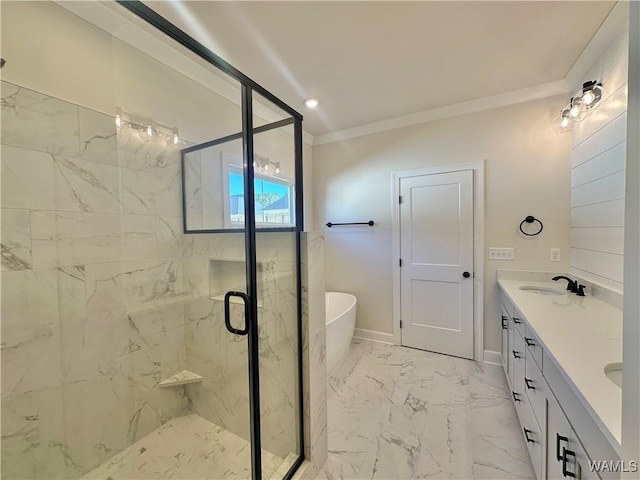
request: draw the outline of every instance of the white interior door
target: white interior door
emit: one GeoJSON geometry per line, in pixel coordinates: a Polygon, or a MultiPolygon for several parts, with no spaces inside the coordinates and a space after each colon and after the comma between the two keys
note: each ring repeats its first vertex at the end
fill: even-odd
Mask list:
{"type": "Polygon", "coordinates": [[[400,317],[402,322],[401,345],[472,359],[473,351],[473,170],[460,171],[410,177],[400,179],[400,194],[402,198],[400,208],[400,317]]]}

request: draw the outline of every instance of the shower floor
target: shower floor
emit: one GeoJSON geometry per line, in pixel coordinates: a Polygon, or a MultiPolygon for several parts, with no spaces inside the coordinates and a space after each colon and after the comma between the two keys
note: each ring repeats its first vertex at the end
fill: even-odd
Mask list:
{"type": "MultiPolygon", "coordinates": [[[[225,430],[197,415],[188,415],[174,418],[110,459],[83,477],[84,480],[193,479],[251,479],[249,442],[234,434],[225,430]]],[[[263,478],[270,478],[283,466],[285,474],[291,464],[285,460],[263,450],[262,457],[263,478]]]]}

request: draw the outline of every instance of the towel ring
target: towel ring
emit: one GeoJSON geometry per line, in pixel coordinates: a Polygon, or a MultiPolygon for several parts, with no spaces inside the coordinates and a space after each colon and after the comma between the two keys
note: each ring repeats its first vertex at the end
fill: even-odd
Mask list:
{"type": "Polygon", "coordinates": [[[534,216],[528,215],[520,224],[520,230],[524,235],[529,236],[535,236],[539,234],[543,231],[543,224],[538,218],[537,220],[534,216]],[[538,231],[534,233],[528,233],[523,230],[523,225],[526,223],[532,223],[534,222],[538,222],[539,226],[540,226],[538,231]]]}

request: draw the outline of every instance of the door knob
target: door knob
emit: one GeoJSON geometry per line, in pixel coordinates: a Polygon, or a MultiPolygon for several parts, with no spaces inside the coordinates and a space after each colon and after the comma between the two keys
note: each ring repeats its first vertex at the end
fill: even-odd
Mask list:
{"type": "Polygon", "coordinates": [[[470,277],[470,273],[467,271],[466,270],[463,274],[464,279],[465,278],[469,278],[470,277]]]}

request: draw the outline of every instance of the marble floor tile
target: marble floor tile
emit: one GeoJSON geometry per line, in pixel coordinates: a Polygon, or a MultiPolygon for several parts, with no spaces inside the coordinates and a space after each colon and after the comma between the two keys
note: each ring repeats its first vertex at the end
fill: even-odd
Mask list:
{"type": "MultiPolygon", "coordinates": [[[[83,480],[155,479],[247,479],[251,478],[250,463],[250,446],[249,442],[232,433],[225,430],[197,415],[188,415],[174,418],[84,476],[83,480]]],[[[290,458],[283,459],[263,450],[262,454],[263,470],[263,478],[269,478],[285,463],[290,466],[290,458]]]]}
{"type": "Polygon", "coordinates": [[[508,396],[506,380],[500,367],[408,348],[355,339],[350,354],[328,382],[328,459],[317,478],[328,479],[378,479],[395,480],[417,478],[449,479],[504,478],[531,479],[535,478],[519,428],[515,410],[508,396]]]}

